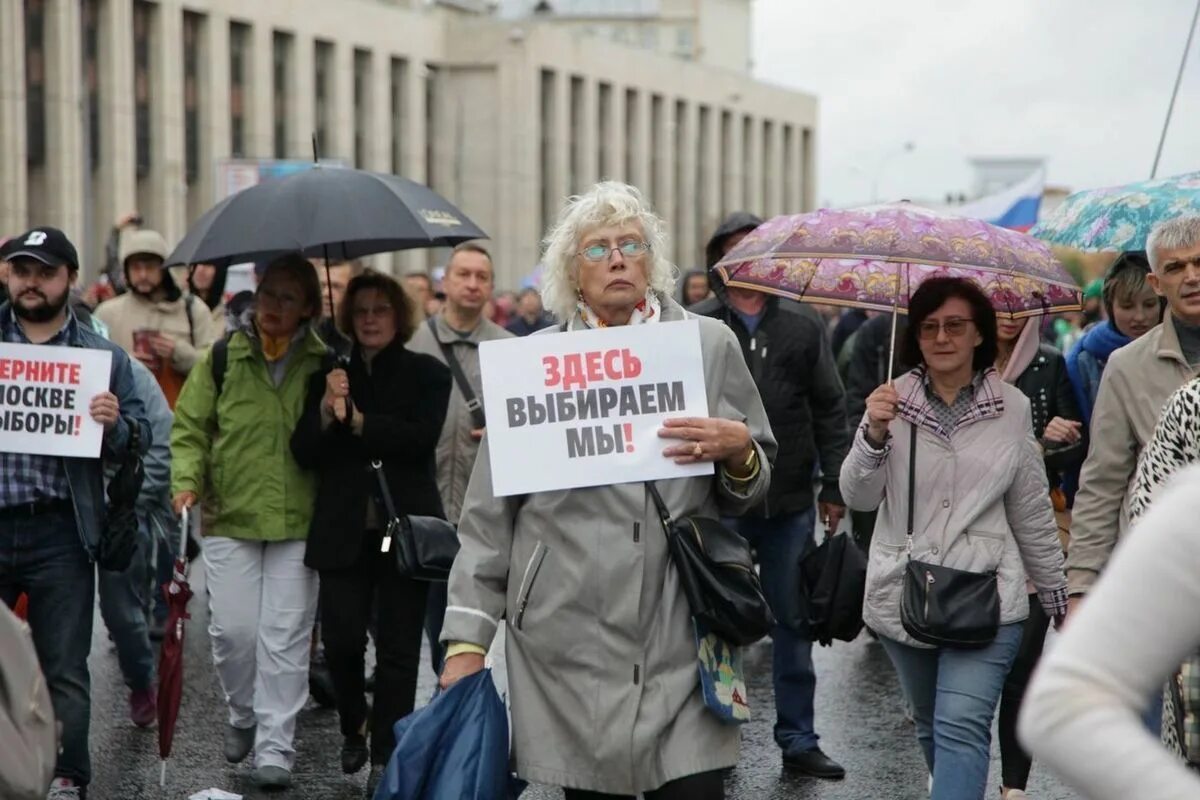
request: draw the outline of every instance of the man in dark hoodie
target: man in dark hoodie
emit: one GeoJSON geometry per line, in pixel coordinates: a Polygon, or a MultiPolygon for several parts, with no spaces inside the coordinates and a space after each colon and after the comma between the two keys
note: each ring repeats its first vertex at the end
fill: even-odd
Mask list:
{"type": "Polygon", "coordinates": [[[799,597],[799,558],[814,545],[814,476],[819,462],[822,473],[822,488],[816,502],[823,525],[835,532],[845,511],[838,487],[838,477],[850,440],[845,414],[844,394],[823,322],[811,307],[755,291],[725,287],[710,268],[762,221],[756,217],[742,212],[727,219],[707,245],[707,259],[714,296],[691,307],[691,312],[724,320],[736,334],[758,388],[779,447],[767,501],[733,524],[758,552],[764,590],[779,622],[773,632],[773,673],[777,719],[774,734],[786,767],[821,778],[844,778],[844,769],[820,750],[814,726],[815,674],[812,661],[812,643],[799,597]]]}
{"type": "Polygon", "coordinates": [[[121,260],[129,291],[99,304],[94,313],[109,329],[110,340],[147,366],[156,377],[172,409],[184,381],[204,350],[218,337],[219,329],[205,303],[194,295],[183,295],[164,265],[169,250],[161,234],[147,229],[126,232],[121,241],[121,260]]]}

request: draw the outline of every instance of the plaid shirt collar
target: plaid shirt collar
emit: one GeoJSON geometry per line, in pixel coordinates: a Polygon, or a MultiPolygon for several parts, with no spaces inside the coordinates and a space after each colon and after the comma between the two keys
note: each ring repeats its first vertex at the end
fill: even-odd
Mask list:
{"type": "Polygon", "coordinates": [[[898,387],[901,398],[899,402],[899,415],[914,426],[922,427],[948,441],[957,430],[979,421],[996,418],[1003,414],[1004,408],[1002,383],[998,373],[992,366],[976,373],[969,387],[964,387],[964,391],[970,391],[969,400],[962,395],[949,409],[941,399],[933,395],[929,376],[925,367],[921,366],[911,372],[905,385],[898,387]]]}
{"type": "MultiPolygon", "coordinates": [[[[13,343],[32,344],[17,319],[10,304],[0,309],[0,336],[5,343],[13,343]]],[[[42,344],[46,346],[69,346],[75,339],[76,317],[68,306],[66,314],[66,318],[62,327],[54,336],[42,344]]]]}

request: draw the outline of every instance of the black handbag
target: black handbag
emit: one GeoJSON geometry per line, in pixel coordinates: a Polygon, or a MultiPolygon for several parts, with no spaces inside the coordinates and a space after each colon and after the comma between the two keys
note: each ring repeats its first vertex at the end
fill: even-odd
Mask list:
{"type": "Polygon", "coordinates": [[[656,506],[668,544],[669,553],[678,573],[694,619],[708,630],[731,644],[741,646],[752,644],[767,635],[775,624],[775,619],[763,593],[759,577],[754,568],[750,548],[745,539],[716,520],[695,516],[674,520],[653,482],[647,482],[646,486],[656,506]]]}
{"type": "Polygon", "coordinates": [[[459,549],[456,527],[446,520],[435,517],[408,515],[398,515],[383,470],[381,460],[371,461],[371,468],[377,476],[381,500],[388,519],[381,547],[381,552],[387,552],[395,542],[395,558],[398,571],[401,576],[428,582],[444,582],[448,579],[451,568],[459,549]]]}
{"type": "Polygon", "coordinates": [[[962,649],[978,649],[988,646],[997,635],[1000,616],[1000,604],[996,571],[977,573],[912,559],[914,518],[917,431],[914,425],[911,429],[906,549],[908,554],[901,601],[901,620],[905,631],[917,641],[934,646],[962,649]]]}
{"type": "Polygon", "coordinates": [[[140,433],[137,423],[127,419],[129,430],[127,453],[109,482],[106,491],[108,500],[105,519],[96,554],[97,563],[104,571],[123,572],[129,567],[137,548],[139,536],[139,522],[136,510],[136,504],[144,479],[144,466],[140,450],[140,433]]]}

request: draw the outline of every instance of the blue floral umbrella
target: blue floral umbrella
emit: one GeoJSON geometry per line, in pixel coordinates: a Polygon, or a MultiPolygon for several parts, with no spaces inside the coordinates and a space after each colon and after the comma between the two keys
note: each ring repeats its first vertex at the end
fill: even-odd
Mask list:
{"type": "Polygon", "coordinates": [[[1177,176],[1106,188],[1082,191],[1071,195],[1053,214],[1033,228],[1030,233],[1048,243],[1088,251],[1119,251],[1144,250],[1151,228],[1160,221],[1191,214],[1200,214],[1200,171],[1177,176]]]}

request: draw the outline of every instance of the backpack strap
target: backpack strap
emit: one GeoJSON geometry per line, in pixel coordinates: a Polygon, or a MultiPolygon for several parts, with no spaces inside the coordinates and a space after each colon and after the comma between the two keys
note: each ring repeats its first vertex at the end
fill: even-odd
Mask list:
{"type": "Polygon", "coordinates": [[[228,353],[229,341],[232,333],[228,333],[220,339],[213,343],[211,350],[211,373],[217,398],[222,394],[224,380],[228,365],[228,353]]]}

